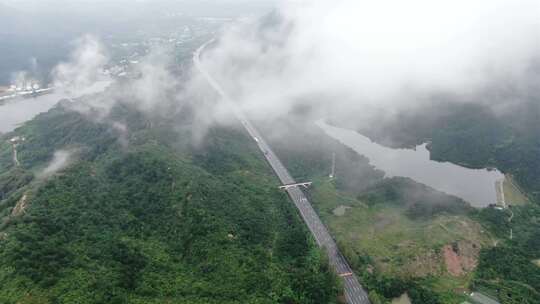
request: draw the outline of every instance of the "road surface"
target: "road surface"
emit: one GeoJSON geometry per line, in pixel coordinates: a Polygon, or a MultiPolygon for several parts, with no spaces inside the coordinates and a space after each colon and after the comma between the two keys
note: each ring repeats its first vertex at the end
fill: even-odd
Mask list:
{"type": "MultiPolygon", "coordinates": [[[[338,275],[344,279],[344,286],[345,296],[349,304],[368,304],[370,303],[367,295],[351,268],[337,247],[335,242],[322,222],[305,195],[299,187],[291,187],[286,190],[298,209],[304,221],[313,235],[317,243],[320,247],[325,248],[328,254],[330,263],[338,275]]],[[[194,54],[193,58],[195,66],[198,70],[215,90],[219,93],[224,102],[229,104],[231,109],[242,124],[249,134],[255,141],[266,159],[283,185],[292,184],[296,183],[294,180],[258,131],[231,100],[226,93],[210,74],[202,67],[200,60],[200,55],[203,49],[214,40],[211,40],[200,47],[194,54]]]]}
{"type": "Polygon", "coordinates": [[[20,166],[20,161],[19,163],[18,156],[17,145],[16,143],[12,143],[13,157],[13,163],[16,167],[20,166]]]}
{"type": "Polygon", "coordinates": [[[497,203],[503,208],[507,208],[506,203],[504,190],[504,186],[505,178],[502,179],[495,182],[497,201],[497,203]]]}

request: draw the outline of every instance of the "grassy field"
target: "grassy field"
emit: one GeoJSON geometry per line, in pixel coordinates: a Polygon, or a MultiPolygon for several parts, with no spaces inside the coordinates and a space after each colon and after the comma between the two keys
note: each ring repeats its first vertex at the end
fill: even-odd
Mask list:
{"type": "Polygon", "coordinates": [[[472,278],[471,272],[466,271],[463,275],[455,276],[448,272],[442,252],[444,246],[460,243],[470,244],[473,252],[461,252],[465,256],[470,255],[475,259],[480,247],[492,246],[494,242],[489,234],[477,223],[465,215],[454,215],[444,214],[426,219],[412,219],[406,216],[405,207],[392,204],[377,204],[371,206],[357,199],[340,194],[334,187],[334,182],[327,179],[320,179],[315,182],[311,193],[313,201],[321,216],[339,243],[344,244],[355,251],[372,257],[375,270],[387,275],[402,277],[431,277],[430,282],[434,290],[443,294],[448,294],[448,303],[454,303],[456,297],[452,295],[466,290],[468,285],[472,278]],[[342,212],[344,206],[351,207],[346,209],[344,214],[340,212],[332,212],[338,207],[342,212]]]}
{"type": "Polygon", "coordinates": [[[524,195],[516,185],[515,181],[513,179],[510,175],[506,175],[505,179],[503,183],[503,189],[505,197],[506,203],[510,205],[524,205],[528,203],[530,203],[529,202],[528,198],[524,195]]]}

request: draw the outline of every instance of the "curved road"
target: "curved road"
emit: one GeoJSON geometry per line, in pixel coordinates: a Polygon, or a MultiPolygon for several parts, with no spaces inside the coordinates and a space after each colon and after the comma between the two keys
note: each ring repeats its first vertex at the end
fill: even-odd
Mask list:
{"type": "MultiPolygon", "coordinates": [[[[302,191],[298,186],[295,187],[291,187],[286,190],[296,206],[299,210],[302,217],[320,247],[325,248],[328,254],[330,263],[334,268],[337,274],[344,279],[344,289],[347,302],[351,304],[370,304],[367,294],[362,287],[346,260],[340,252],[334,240],[302,191]]],[[[217,82],[202,66],[200,60],[200,55],[203,49],[214,40],[210,40],[199,48],[194,54],[193,58],[195,66],[198,70],[215,90],[219,93],[224,102],[228,104],[249,134],[257,143],[259,148],[281,182],[284,185],[296,183],[278,158],[257,130],[236,106],[217,82]]]]}

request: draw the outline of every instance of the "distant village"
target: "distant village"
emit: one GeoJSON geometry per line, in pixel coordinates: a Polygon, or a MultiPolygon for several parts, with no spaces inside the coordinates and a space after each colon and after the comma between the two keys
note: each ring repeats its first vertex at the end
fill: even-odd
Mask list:
{"type": "Polygon", "coordinates": [[[19,97],[32,97],[49,93],[50,93],[55,89],[52,87],[44,87],[37,81],[23,81],[16,84],[12,84],[8,86],[0,86],[0,104],[10,99],[13,99],[19,97]]]}
{"type": "MultiPolygon", "coordinates": [[[[207,26],[217,24],[224,21],[231,21],[230,19],[224,20],[215,20],[211,18],[198,18],[198,24],[187,25],[176,31],[159,36],[147,36],[137,41],[119,41],[114,37],[109,37],[105,39],[105,43],[109,46],[113,54],[116,54],[111,62],[104,67],[102,74],[105,76],[118,79],[132,79],[140,76],[140,72],[137,66],[142,58],[154,47],[158,47],[162,46],[174,48],[178,54],[184,54],[189,57],[192,54],[184,52],[184,49],[189,50],[188,43],[193,41],[195,37],[203,37],[213,31],[212,27],[207,26]]],[[[54,92],[55,88],[53,84],[44,84],[22,72],[22,76],[7,85],[0,84],[0,105],[17,98],[30,98],[54,92]]]]}

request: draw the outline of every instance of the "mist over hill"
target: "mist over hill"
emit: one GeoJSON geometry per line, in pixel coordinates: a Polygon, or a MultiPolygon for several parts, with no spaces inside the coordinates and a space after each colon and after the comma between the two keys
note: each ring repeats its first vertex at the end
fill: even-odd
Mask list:
{"type": "Polygon", "coordinates": [[[86,34],[92,34],[103,39],[113,36],[134,36],[141,32],[160,34],[166,31],[179,28],[185,20],[195,18],[221,18],[232,19],[244,16],[264,14],[274,6],[273,1],[173,1],[167,0],[145,1],[77,1],[55,0],[46,1],[28,0],[13,1],[3,0],[0,4],[0,38],[3,42],[0,46],[0,84],[9,83],[16,71],[27,71],[34,72],[36,77],[43,81],[48,80],[50,70],[59,62],[66,59],[74,40],[86,34]]]}
{"type": "MultiPolygon", "coordinates": [[[[468,300],[470,292],[482,292],[504,304],[535,304],[540,302],[540,158],[540,51],[539,2],[532,0],[435,1],[431,0],[389,1],[347,0],[330,1],[168,0],[0,0],[0,87],[10,83],[20,70],[68,95],[54,107],[0,135],[0,303],[56,303],[265,303],[344,303],[343,278],[356,275],[373,304],[387,304],[398,297],[409,297],[416,304],[458,304],[468,300]],[[390,177],[367,158],[331,138],[313,123],[322,119],[334,125],[354,130],[387,147],[409,149],[426,142],[431,161],[451,162],[468,170],[487,168],[501,170],[506,179],[496,184],[499,197],[485,208],[474,208],[468,202],[405,177],[390,177]],[[289,197],[278,190],[280,185],[269,164],[277,157],[294,180],[312,182],[303,192],[303,203],[311,204],[353,271],[337,275],[289,197]],[[110,85],[104,91],[78,97],[102,78],[110,85]],[[218,93],[201,71],[207,72],[227,94],[218,93]],[[261,134],[245,131],[248,120],[261,134]],[[200,66],[192,61],[201,50],[200,66]],[[241,112],[247,120],[238,121],[241,112]]],[[[23,113],[41,99],[8,100],[23,113]]]]}

